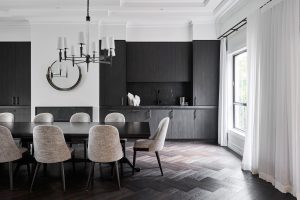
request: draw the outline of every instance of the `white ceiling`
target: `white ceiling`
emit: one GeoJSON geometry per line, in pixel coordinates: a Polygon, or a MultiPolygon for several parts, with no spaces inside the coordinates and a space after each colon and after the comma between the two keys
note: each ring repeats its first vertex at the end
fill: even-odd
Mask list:
{"type": "MultiPolygon", "coordinates": [[[[90,0],[90,14],[93,22],[100,22],[121,22],[140,22],[162,23],[166,22],[171,23],[190,23],[191,21],[195,23],[210,23],[214,21],[218,13],[237,2],[239,0],[90,0]]],[[[34,22],[46,21],[51,22],[76,22],[85,20],[86,12],[86,0],[0,0],[0,18],[4,19],[25,19],[34,22]]]]}

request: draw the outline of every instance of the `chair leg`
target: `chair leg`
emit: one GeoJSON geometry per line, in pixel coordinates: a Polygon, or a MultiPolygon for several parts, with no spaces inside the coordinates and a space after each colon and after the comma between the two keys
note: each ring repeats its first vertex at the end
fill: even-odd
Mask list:
{"type": "Polygon", "coordinates": [[[120,191],[121,186],[120,185],[120,181],[119,172],[118,161],[115,162],[116,178],[117,177],[118,188],[120,191]]]}
{"type": "Polygon", "coordinates": [[[163,177],[163,172],[161,164],[159,155],[158,151],[155,151],[155,152],[159,166],[160,168],[161,174],[163,177]]]}
{"type": "Polygon", "coordinates": [[[102,177],[103,171],[102,170],[102,166],[100,162],[99,164],[99,171],[100,177],[102,177]]]}
{"type": "Polygon", "coordinates": [[[87,158],[87,144],[85,139],[84,142],[84,160],[86,166],[87,158]]]}
{"type": "Polygon", "coordinates": [[[64,193],[66,189],[65,182],[65,178],[64,167],[64,163],[62,162],[60,163],[61,167],[61,173],[62,179],[63,189],[64,193]]]}
{"type": "Polygon", "coordinates": [[[88,178],[86,190],[88,190],[90,185],[91,180],[94,169],[94,167],[95,163],[93,162],[92,161],[90,165],[89,176],[88,178]]]}
{"type": "Polygon", "coordinates": [[[43,165],[43,171],[45,177],[47,174],[47,164],[45,162],[43,165]]]}
{"type": "Polygon", "coordinates": [[[136,157],[136,150],[134,149],[133,161],[132,174],[133,176],[134,174],[135,169],[136,157]]]}
{"type": "Polygon", "coordinates": [[[11,162],[7,163],[9,164],[9,172],[10,186],[10,190],[13,190],[13,163],[11,162]]]}
{"type": "Polygon", "coordinates": [[[76,170],[75,165],[75,149],[72,153],[71,157],[72,156],[71,160],[72,158],[72,162],[73,172],[74,174],[76,170]]]}
{"type": "Polygon", "coordinates": [[[39,170],[41,163],[38,162],[35,167],[35,171],[33,176],[31,185],[30,190],[31,193],[32,191],[33,185],[37,174],[39,170]]]}

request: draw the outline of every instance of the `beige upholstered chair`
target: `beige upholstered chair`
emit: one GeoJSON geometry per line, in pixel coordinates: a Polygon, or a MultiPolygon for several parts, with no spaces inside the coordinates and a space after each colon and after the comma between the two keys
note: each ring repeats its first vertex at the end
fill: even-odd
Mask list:
{"type": "Polygon", "coordinates": [[[6,112],[4,113],[0,113],[0,122],[14,122],[14,115],[11,113],[6,112]]]}
{"type": "Polygon", "coordinates": [[[71,116],[70,121],[70,122],[74,123],[79,122],[91,122],[91,119],[89,114],[88,113],[84,113],[83,112],[79,113],[76,113],[71,116]]]}
{"type": "Polygon", "coordinates": [[[123,154],[120,142],[119,134],[118,129],[114,127],[109,125],[98,125],[91,127],[91,128],[89,132],[88,149],[88,157],[91,161],[91,165],[87,185],[87,189],[88,189],[92,178],[91,178],[94,173],[94,167],[95,163],[108,163],[113,162],[115,163],[115,167],[118,184],[118,188],[120,189],[120,182],[118,166],[118,160],[120,160],[123,156],[123,154]]]}
{"type": "MultiPolygon", "coordinates": [[[[13,162],[22,158],[22,154],[26,152],[28,150],[25,148],[18,148],[14,141],[11,133],[9,129],[3,126],[0,126],[0,163],[8,163],[9,165],[9,169],[10,187],[11,191],[13,188],[13,171],[12,166],[13,162]]],[[[26,166],[29,167],[29,164],[26,166]]]]}
{"type": "Polygon", "coordinates": [[[123,114],[114,112],[115,113],[110,113],[106,116],[104,120],[106,123],[115,122],[125,122],[125,116],[123,114]]]}
{"type": "MultiPolygon", "coordinates": [[[[125,123],[125,117],[122,113],[112,112],[114,113],[109,113],[105,118],[105,120],[104,118],[105,123],[112,123],[114,122],[125,123]]],[[[127,139],[125,138],[121,138],[120,141],[122,146],[123,154],[124,152],[124,157],[126,157],[126,145],[127,139]]],[[[123,173],[123,162],[120,162],[121,166],[121,173],[123,173]]]]}
{"type": "MultiPolygon", "coordinates": [[[[47,163],[45,164],[54,163],[61,163],[61,172],[63,184],[63,189],[65,192],[65,185],[64,166],[63,162],[67,160],[71,159],[73,150],[67,146],[62,130],[58,127],[45,125],[42,125],[34,127],[33,132],[34,155],[35,159],[36,159],[37,163],[31,185],[30,191],[32,191],[34,181],[39,170],[41,163],[47,163]]],[[[73,168],[74,166],[74,159],[73,161],[73,168]]]]}
{"type": "MultiPolygon", "coordinates": [[[[80,112],[82,113],[76,113],[71,116],[70,121],[72,123],[82,123],[87,122],[85,123],[91,122],[90,114],[86,113],[80,112]]],[[[82,139],[84,140],[74,140],[70,141],[70,145],[72,146],[72,144],[83,144],[84,146],[84,159],[86,163],[87,156],[86,158],[87,152],[87,139],[82,139]]]]}
{"type": "Polygon", "coordinates": [[[33,122],[38,123],[52,123],[54,120],[53,115],[50,113],[39,113],[41,114],[37,114],[34,118],[33,122]]]}
{"type": "Polygon", "coordinates": [[[148,139],[144,139],[138,140],[136,141],[133,148],[134,152],[133,161],[133,169],[132,174],[134,174],[134,170],[136,159],[136,152],[138,151],[142,151],[155,152],[162,176],[163,176],[163,171],[161,165],[158,151],[162,150],[163,149],[166,136],[170,120],[169,117],[165,117],[167,118],[162,119],[159,124],[157,129],[155,135],[154,135],[148,139]]]}

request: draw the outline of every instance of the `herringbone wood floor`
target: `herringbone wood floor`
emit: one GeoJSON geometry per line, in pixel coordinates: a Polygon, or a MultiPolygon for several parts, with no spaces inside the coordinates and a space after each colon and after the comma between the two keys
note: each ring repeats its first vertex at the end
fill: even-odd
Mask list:
{"type": "MultiPolygon", "coordinates": [[[[98,167],[96,167],[94,183],[93,188],[89,191],[85,191],[85,187],[88,174],[88,167],[85,167],[83,163],[76,163],[76,174],[72,173],[71,163],[65,163],[67,191],[62,193],[61,181],[59,170],[59,166],[53,165],[48,165],[48,171],[45,176],[41,169],[37,178],[35,187],[33,192],[29,194],[29,184],[25,166],[21,168],[15,178],[15,191],[9,191],[8,174],[6,165],[0,165],[0,200],[13,199],[47,199],[51,200],[68,199],[111,199],[115,200],[120,199],[126,200],[137,199],[141,199],[145,200],[150,199],[170,199],[174,200],[179,199],[203,199],[207,200],[218,199],[227,200],[268,199],[295,199],[291,195],[283,194],[278,191],[269,183],[265,182],[250,174],[240,170],[241,160],[231,152],[224,148],[209,144],[205,144],[197,142],[167,142],[165,148],[160,154],[165,176],[161,176],[154,153],[148,153],[138,152],[137,157],[137,165],[143,169],[132,177],[128,167],[121,181],[122,189],[118,192],[115,180],[110,177],[110,166],[103,166],[104,175],[100,179],[98,167]]],[[[132,143],[129,143],[127,150],[128,157],[132,158],[132,143]]]]}

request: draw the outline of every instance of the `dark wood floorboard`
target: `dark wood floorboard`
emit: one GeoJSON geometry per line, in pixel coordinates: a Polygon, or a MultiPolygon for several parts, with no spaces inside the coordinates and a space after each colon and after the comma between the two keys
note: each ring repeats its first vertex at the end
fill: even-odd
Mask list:
{"type": "MultiPolygon", "coordinates": [[[[180,199],[197,200],[201,199],[210,200],[216,200],[220,199],[225,200],[282,200],[290,200],[295,198],[288,194],[282,194],[271,185],[248,172],[241,171],[241,162],[240,158],[224,148],[210,144],[205,144],[198,142],[166,142],[165,149],[160,152],[160,156],[165,176],[161,177],[155,153],[137,152],[137,167],[141,167],[143,171],[135,173],[132,177],[130,168],[126,166],[124,177],[121,178],[122,189],[117,191],[117,184],[115,179],[110,176],[110,165],[103,165],[103,177],[99,178],[99,166],[95,165],[95,175],[93,187],[88,191],[85,190],[86,183],[88,175],[88,163],[86,168],[84,163],[76,163],[76,172],[73,174],[71,161],[65,164],[66,176],[66,193],[62,191],[61,177],[60,176],[59,165],[52,164],[48,166],[48,170],[46,175],[43,174],[42,166],[36,180],[33,192],[29,194],[29,181],[27,175],[26,167],[22,166],[15,178],[15,187],[14,191],[9,191],[9,182],[7,166],[0,163],[0,200],[19,200],[28,199],[35,200],[47,199],[51,200],[70,199],[74,200],[85,199],[104,199],[123,200],[140,199],[147,200],[180,199]]],[[[132,161],[132,141],[127,146],[127,154],[132,161]]],[[[83,154],[77,148],[76,156],[83,154]]]]}

